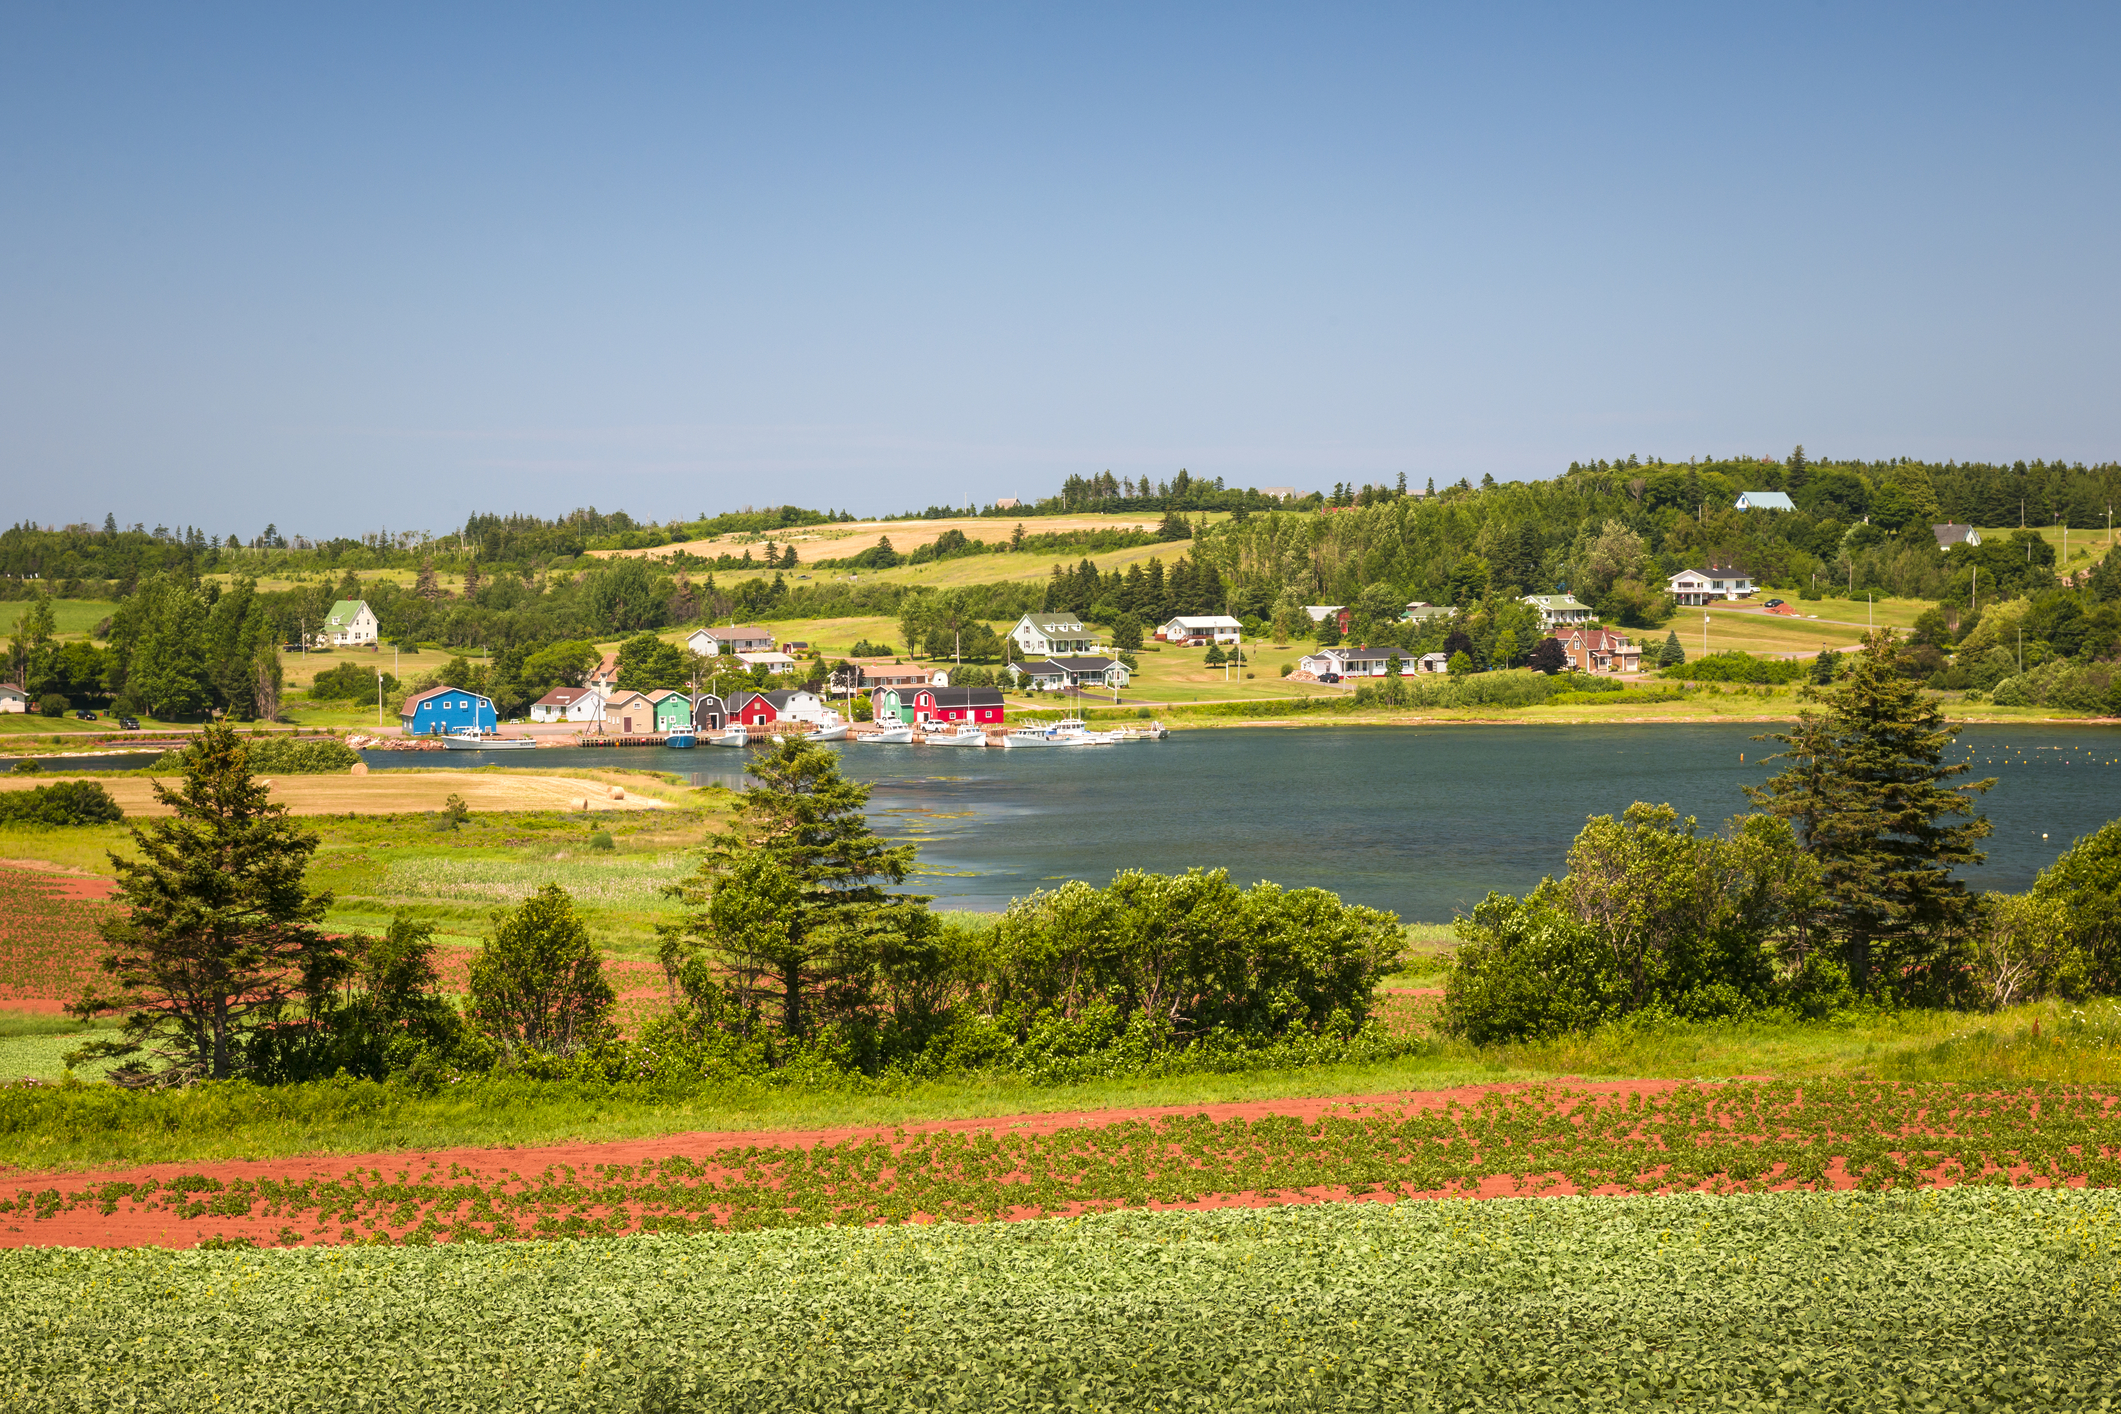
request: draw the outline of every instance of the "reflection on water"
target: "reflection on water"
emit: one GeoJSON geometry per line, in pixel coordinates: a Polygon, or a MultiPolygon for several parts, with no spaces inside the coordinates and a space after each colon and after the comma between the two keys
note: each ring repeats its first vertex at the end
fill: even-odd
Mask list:
{"type": "MultiPolygon", "coordinates": [[[[921,846],[916,886],[955,907],[998,908],[1032,890],[1077,877],[1101,883],[1121,868],[1227,867],[1238,880],[1329,888],[1351,901],[1392,909],[1409,919],[1444,921],[1494,889],[1520,893],[1563,868],[1566,849],[1589,814],[1617,813],[1634,800],[1668,802],[1712,828],[1747,807],[1739,786],[1763,781],[1772,744],[1751,740],[1762,728],[1734,725],[1223,729],[1176,733],[1167,742],[1056,751],[967,750],[849,744],[840,748],[849,776],[874,784],[870,808],[880,831],[921,846]]],[[[1978,887],[2020,889],[2069,842],[2121,812],[2121,733],[2108,727],[1971,728],[1959,737],[1959,755],[2000,783],[1980,804],[1995,826],[1986,867],[1968,876],[1978,887]]],[[[539,766],[655,768],[740,786],[734,751],[649,749],[542,749],[539,766]]],[[[432,765],[432,758],[369,752],[375,766],[432,765]]],[[[496,763],[525,766],[519,753],[496,763]]]]}

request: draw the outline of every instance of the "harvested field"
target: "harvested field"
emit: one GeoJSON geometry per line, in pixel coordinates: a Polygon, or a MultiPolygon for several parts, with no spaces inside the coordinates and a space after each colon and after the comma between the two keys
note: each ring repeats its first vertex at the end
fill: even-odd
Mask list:
{"type": "Polygon", "coordinates": [[[1997,1186],[2121,1187],[2121,1143],[2112,1096],[2068,1086],[2032,1086],[2006,1095],[1954,1086],[1843,1082],[1556,1085],[1208,1107],[1175,1113],[1109,1112],[824,1133],[693,1135],[597,1146],[161,1166],[116,1175],[12,1178],[0,1210],[0,1245],[186,1245],[237,1238],[262,1245],[495,1240],[837,1225],[1016,1220],[1133,1208],[1170,1209],[1430,1198],[1997,1186]]]}
{"type": "Polygon", "coordinates": [[[111,880],[52,871],[0,867],[0,1001],[13,1009],[56,1012],[98,976],[96,962],[104,947],[97,931],[113,887],[111,880]]]}
{"type": "MultiPolygon", "coordinates": [[[[906,554],[935,542],[947,531],[955,529],[967,536],[990,544],[1007,541],[1016,522],[996,517],[964,517],[921,521],[869,522],[793,527],[770,533],[736,534],[636,550],[587,552],[599,558],[622,557],[664,558],[683,551],[704,557],[741,553],[744,547],[756,547],[768,539],[783,547],[793,545],[799,562],[807,565],[822,559],[844,559],[872,548],[888,536],[895,551],[906,554]]],[[[1043,516],[1025,520],[1027,532],[1038,535],[1090,530],[1155,530],[1163,518],[1159,514],[1043,516]]]]}
{"type": "MultiPolygon", "coordinates": [[[[364,775],[295,775],[268,778],[273,799],[299,815],[361,813],[370,815],[440,811],[450,793],[460,794],[473,811],[571,810],[581,808],[571,802],[585,800],[589,811],[638,811],[664,808],[664,801],[642,793],[654,783],[629,784],[616,772],[607,780],[481,771],[389,771],[364,775]],[[613,783],[625,792],[624,799],[611,799],[608,792],[613,783]]],[[[101,778],[101,782],[128,816],[161,816],[172,812],[153,798],[153,781],[144,777],[101,778]]],[[[0,776],[0,789],[23,789],[69,778],[43,774],[32,776],[0,776]]]]}

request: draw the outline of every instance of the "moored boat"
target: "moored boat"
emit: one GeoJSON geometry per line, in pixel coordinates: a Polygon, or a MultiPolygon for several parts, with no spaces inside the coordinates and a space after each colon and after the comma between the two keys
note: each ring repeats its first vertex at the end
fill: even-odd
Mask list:
{"type": "Polygon", "coordinates": [[[728,747],[744,747],[748,745],[749,737],[747,726],[737,722],[721,735],[707,737],[708,743],[713,746],[728,747]]]}
{"type": "Polygon", "coordinates": [[[901,722],[881,726],[879,730],[864,736],[860,740],[872,744],[910,744],[913,739],[913,732],[911,727],[901,722]]]}
{"type": "Polygon", "coordinates": [[[694,732],[688,730],[672,731],[667,735],[664,743],[666,747],[677,749],[690,749],[696,746],[696,737],[694,732]]]}
{"type": "Polygon", "coordinates": [[[508,738],[497,735],[483,736],[473,729],[465,728],[443,737],[442,744],[446,750],[490,751],[535,748],[537,744],[535,739],[527,737],[508,738]]]}
{"type": "Polygon", "coordinates": [[[926,744],[959,747],[984,747],[987,743],[986,733],[976,725],[961,724],[951,731],[930,731],[926,736],[926,744]]]}
{"type": "Polygon", "coordinates": [[[809,740],[815,742],[830,742],[846,740],[851,732],[848,722],[840,721],[820,728],[809,736],[809,740]]]}

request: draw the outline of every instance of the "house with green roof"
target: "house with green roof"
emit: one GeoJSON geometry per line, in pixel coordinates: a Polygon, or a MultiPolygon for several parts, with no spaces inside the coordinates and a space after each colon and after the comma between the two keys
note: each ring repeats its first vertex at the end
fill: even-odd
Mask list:
{"type": "Polygon", "coordinates": [[[334,603],[314,641],[317,646],[349,647],[375,645],[378,641],[378,620],[371,608],[363,600],[341,600],[334,603]]]}

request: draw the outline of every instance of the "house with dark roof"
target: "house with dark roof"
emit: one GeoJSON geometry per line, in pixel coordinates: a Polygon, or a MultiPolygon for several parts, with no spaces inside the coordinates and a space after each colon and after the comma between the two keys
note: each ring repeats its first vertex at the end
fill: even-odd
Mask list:
{"type": "Polygon", "coordinates": [[[1056,690],[1060,688],[1090,686],[1114,689],[1128,687],[1132,681],[1130,672],[1122,660],[1101,655],[1068,655],[1049,658],[1040,662],[1010,664],[1010,673],[1020,679],[1027,679],[1041,690],[1056,690]]]}
{"type": "Polygon", "coordinates": [[[1000,689],[980,687],[943,687],[923,686],[905,695],[898,715],[904,720],[908,710],[914,723],[934,721],[999,727],[1004,724],[1004,698],[1000,689]]]}
{"type": "Polygon", "coordinates": [[[1957,544],[1977,547],[1983,543],[1978,531],[1970,525],[1948,524],[1931,526],[1939,549],[1947,550],[1957,544]]]}
{"type": "Polygon", "coordinates": [[[1547,635],[1560,644],[1572,670],[1585,673],[1599,672],[1610,673],[1635,672],[1640,670],[1641,648],[1623,635],[1604,629],[1577,627],[1547,635]]]}
{"type": "Polygon", "coordinates": [[[1093,637],[1075,616],[1063,613],[1026,613],[1009,632],[1019,651],[1027,657],[1086,652],[1094,647],[1093,637]]]}
{"type": "Polygon", "coordinates": [[[483,734],[496,732],[499,718],[492,699],[468,690],[444,686],[409,696],[401,707],[401,728],[406,735],[448,735],[467,728],[483,734]]]}

